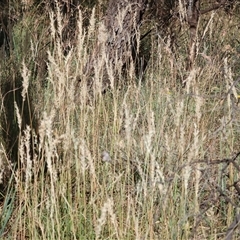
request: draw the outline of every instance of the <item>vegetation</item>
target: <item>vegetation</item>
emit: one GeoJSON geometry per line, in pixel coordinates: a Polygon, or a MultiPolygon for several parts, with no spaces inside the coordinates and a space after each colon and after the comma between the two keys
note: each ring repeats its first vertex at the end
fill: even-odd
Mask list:
{"type": "MultiPolygon", "coordinates": [[[[86,1],[74,8],[60,5],[58,1],[25,1],[28,5],[18,4],[23,1],[9,1],[6,6],[1,6],[1,12],[11,17],[7,25],[8,31],[1,33],[0,50],[1,102],[0,163],[1,169],[0,239],[225,239],[239,239],[239,202],[240,188],[239,184],[240,162],[239,135],[240,113],[238,103],[240,88],[239,1],[216,8],[205,7],[210,10],[199,16],[194,37],[190,34],[189,23],[185,20],[186,10],[184,6],[174,4],[171,20],[163,30],[162,22],[157,23],[157,14],[149,7],[140,23],[131,29],[131,36],[127,36],[123,55],[117,50],[115,56],[109,46],[109,35],[105,28],[104,16],[108,12],[107,1],[86,1]],[[189,47],[194,46],[195,53],[189,66],[189,47]],[[134,46],[135,53],[126,54],[134,46]]],[[[124,23],[124,7],[116,14],[120,30],[124,23]]],[[[202,8],[208,5],[202,0],[202,8]]]]}

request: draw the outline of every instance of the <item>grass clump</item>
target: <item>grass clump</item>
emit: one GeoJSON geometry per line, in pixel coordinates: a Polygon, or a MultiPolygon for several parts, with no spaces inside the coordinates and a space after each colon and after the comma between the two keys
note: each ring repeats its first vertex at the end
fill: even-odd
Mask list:
{"type": "MultiPolygon", "coordinates": [[[[231,37],[237,34],[234,28],[225,31],[229,24],[224,21],[224,12],[219,11],[217,17],[213,13],[208,24],[199,26],[196,60],[192,69],[188,72],[184,63],[187,45],[183,40],[181,47],[172,49],[167,41],[156,34],[152,35],[151,56],[144,76],[136,76],[132,61],[126,68],[126,73],[110,60],[106,48],[107,39],[101,21],[96,13],[99,9],[94,9],[89,21],[89,26],[85,26],[84,11],[79,10],[71,40],[65,38],[64,25],[67,21],[58,7],[55,12],[50,10],[47,18],[39,22],[35,30],[25,27],[32,24],[33,15],[26,15],[24,20],[15,25],[13,33],[15,46],[9,59],[0,63],[3,67],[7,60],[12,64],[0,73],[4,80],[2,87],[1,129],[1,164],[3,168],[1,209],[0,232],[2,239],[197,239],[223,238],[227,234],[231,234],[228,228],[234,221],[238,213],[239,141],[239,123],[237,98],[239,89],[238,69],[232,62],[238,53],[232,48],[230,53],[221,46],[231,44],[231,37]],[[92,71],[87,71],[88,64],[93,62],[92,71]],[[30,40],[26,40],[26,34],[30,31],[30,40]],[[220,42],[219,38],[222,32],[226,33],[220,42]],[[15,76],[8,80],[9,73],[15,76]],[[27,45],[29,52],[23,51],[27,45]]],[[[232,17],[232,25],[237,21],[237,17],[232,17]]],[[[239,234],[236,230],[234,238],[238,238],[239,234]]],[[[183,37],[185,33],[180,31],[179,36],[183,37]]]]}

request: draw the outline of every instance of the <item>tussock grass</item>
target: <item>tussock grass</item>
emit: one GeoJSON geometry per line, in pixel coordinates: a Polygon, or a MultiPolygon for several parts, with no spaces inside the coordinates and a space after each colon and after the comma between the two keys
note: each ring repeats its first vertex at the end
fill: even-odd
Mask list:
{"type": "MultiPolygon", "coordinates": [[[[20,61],[21,87],[18,92],[21,96],[21,102],[12,97],[12,102],[6,103],[5,98],[8,92],[1,96],[2,106],[0,116],[4,119],[7,106],[11,104],[15,117],[17,145],[17,162],[13,162],[7,152],[7,144],[1,144],[1,174],[11,173],[8,181],[2,179],[3,183],[8,185],[1,205],[0,233],[2,239],[173,239],[203,239],[224,238],[228,227],[233,221],[238,211],[238,193],[236,188],[239,177],[238,161],[239,141],[239,109],[236,98],[239,90],[238,71],[233,63],[236,53],[233,48],[230,54],[223,46],[228,46],[231,42],[231,37],[237,34],[233,28],[225,32],[229,23],[223,22],[224,14],[212,15],[207,25],[201,26],[199,31],[202,35],[198,36],[196,62],[191,72],[186,72],[184,61],[188,42],[182,42],[180,47],[173,50],[167,41],[158,35],[153,37],[152,56],[143,78],[137,79],[131,62],[126,74],[111,63],[105,48],[107,39],[101,22],[93,9],[88,29],[83,22],[83,14],[80,10],[77,18],[75,37],[67,50],[63,35],[64,18],[58,10],[49,13],[50,33],[48,37],[50,44],[43,50],[47,56],[45,74],[35,75],[35,58],[25,59],[36,54],[38,44],[46,44],[34,40],[39,33],[32,32],[28,56],[23,51],[26,45],[21,45],[20,29],[25,25],[16,26],[14,33],[19,42],[14,50],[17,55],[16,62],[20,61]],[[94,56],[93,72],[89,74],[85,69],[94,56]],[[186,88],[180,87],[184,80],[186,88]],[[25,107],[29,109],[26,116],[25,107]],[[219,38],[224,31],[224,37],[219,38]]],[[[21,35],[24,41],[29,29],[21,35]]],[[[1,75],[6,74],[2,68],[1,75]]],[[[233,23],[238,19],[232,18],[233,23]]]]}

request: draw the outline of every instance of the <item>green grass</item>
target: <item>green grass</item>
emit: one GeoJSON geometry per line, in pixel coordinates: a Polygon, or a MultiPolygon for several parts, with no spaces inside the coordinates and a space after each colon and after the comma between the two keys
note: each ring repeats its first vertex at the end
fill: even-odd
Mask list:
{"type": "MultiPolygon", "coordinates": [[[[238,22],[237,16],[232,18],[231,24],[225,21],[225,13],[220,10],[207,27],[204,18],[200,20],[198,50],[195,65],[191,72],[186,72],[185,66],[188,44],[186,31],[179,32],[178,47],[173,51],[163,39],[152,40],[151,58],[143,80],[138,79],[130,68],[126,74],[121,74],[111,66],[102,46],[102,51],[96,52],[95,72],[91,75],[85,75],[84,68],[95,49],[100,25],[96,15],[92,15],[96,21],[92,23],[93,32],[88,32],[82,18],[77,19],[76,37],[72,40],[72,48],[67,54],[62,51],[65,43],[57,32],[64,22],[62,16],[57,24],[49,27],[50,34],[46,34],[49,24],[53,19],[46,17],[36,21],[35,28],[30,27],[35,17],[29,13],[14,27],[13,36],[15,46],[8,60],[1,60],[1,76],[4,80],[2,84],[1,133],[1,153],[2,181],[7,187],[1,200],[0,239],[180,239],[223,239],[239,208],[236,183],[239,179],[239,157],[233,158],[239,151],[239,121],[237,101],[232,96],[235,90],[239,92],[238,85],[233,85],[239,74],[238,66],[233,63],[238,53],[233,45],[231,52],[226,52],[224,46],[230,45],[239,32],[231,26],[238,22]],[[7,142],[7,130],[16,141],[13,151],[7,142]],[[102,93],[102,87],[107,77],[112,81],[106,93],[102,93]],[[108,161],[103,161],[103,152],[109,155],[108,161]],[[181,87],[182,81],[187,79],[186,88],[181,87]],[[126,82],[120,86],[116,83],[121,79],[126,82]],[[13,161],[17,161],[18,169],[12,166],[13,161]],[[105,65],[109,66],[108,73],[104,72],[105,65]],[[10,116],[14,121],[9,124],[10,116]]],[[[234,238],[238,240],[239,234],[237,229],[234,238]]],[[[209,20],[211,16],[204,16],[209,20]]]]}

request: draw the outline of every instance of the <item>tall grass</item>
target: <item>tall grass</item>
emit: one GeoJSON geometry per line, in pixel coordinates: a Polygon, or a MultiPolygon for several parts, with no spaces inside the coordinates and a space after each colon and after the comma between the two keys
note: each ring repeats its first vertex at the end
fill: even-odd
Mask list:
{"type": "MultiPolygon", "coordinates": [[[[239,151],[239,131],[238,108],[236,99],[238,91],[237,70],[232,68],[232,62],[237,52],[227,53],[223,47],[231,43],[231,37],[236,33],[234,28],[225,29],[229,26],[224,20],[224,12],[206,18],[209,22],[200,26],[195,64],[191,72],[186,72],[184,62],[187,52],[187,34],[183,31],[179,34],[183,40],[178,48],[173,50],[166,39],[153,35],[152,56],[144,77],[138,80],[132,67],[126,75],[109,61],[105,48],[107,39],[101,22],[93,11],[88,29],[83,22],[83,12],[79,11],[76,27],[76,37],[67,52],[62,50],[66,47],[63,36],[64,18],[59,11],[49,13],[50,33],[48,37],[47,61],[46,74],[41,75],[42,84],[34,72],[34,57],[28,61],[20,43],[13,49],[21,61],[22,103],[13,102],[17,125],[18,149],[17,153],[18,167],[14,168],[3,145],[1,145],[1,166],[11,172],[1,209],[1,239],[209,239],[223,238],[229,226],[236,216],[238,209],[237,193],[234,187],[239,178],[239,172],[237,168],[239,157],[233,158],[239,151]],[[85,70],[94,55],[93,73],[88,74],[85,70]],[[33,107],[34,115],[24,115],[23,106],[33,107]],[[38,124],[31,124],[36,114],[38,124]],[[116,87],[118,80],[127,83],[116,87]],[[180,87],[185,80],[186,88],[180,87]],[[105,91],[106,81],[109,85],[105,91]]],[[[33,57],[39,43],[34,38],[44,32],[32,32],[30,54],[33,57]]],[[[15,30],[16,37],[21,43],[21,38],[15,30]]],[[[1,117],[6,109],[1,107],[1,117]]],[[[238,19],[232,18],[232,24],[238,19]]],[[[201,23],[208,21],[202,18],[201,23]]],[[[237,232],[235,239],[240,236],[237,232]]]]}

